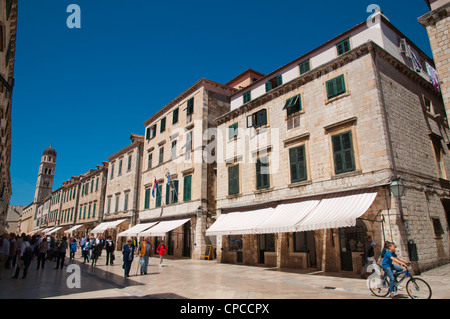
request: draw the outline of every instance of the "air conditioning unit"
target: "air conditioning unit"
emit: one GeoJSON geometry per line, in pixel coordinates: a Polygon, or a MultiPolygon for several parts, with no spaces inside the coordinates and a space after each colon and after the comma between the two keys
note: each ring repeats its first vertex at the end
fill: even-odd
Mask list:
{"type": "Polygon", "coordinates": [[[406,39],[402,38],[404,39],[400,39],[400,52],[406,56],[408,58],[412,58],[410,51],[410,48],[406,41],[406,39]]]}

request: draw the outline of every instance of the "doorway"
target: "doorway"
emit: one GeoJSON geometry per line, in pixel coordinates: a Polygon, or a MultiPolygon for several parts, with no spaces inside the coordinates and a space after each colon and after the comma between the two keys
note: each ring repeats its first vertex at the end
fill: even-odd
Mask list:
{"type": "Polygon", "coordinates": [[[367,230],[366,226],[362,220],[357,219],[354,227],[339,228],[340,248],[341,270],[346,271],[353,271],[353,252],[359,252],[364,253],[364,242],[367,235],[367,230]]]}
{"type": "Polygon", "coordinates": [[[307,252],[307,267],[317,267],[316,257],[315,240],[314,231],[307,231],[305,232],[298,232],[294,233],[294,252],[307,252]]]}
{"type": "Polygon", "coordinates": [[[262,234],[258,235],[258,264],[265,264],[265,252],[275,252],[275,238],[274,234],[262,234]]]}
{"type": "Polygon", "coordinates": [[[171,232],[168,232],[167,252],[167,254],[173,256],[174,252],[174,236],[173,231],[169,231],[171,232]]]}
{"type": "Polygon", "coordinates": [[[191,257],[191,222],[189,221],[185,223],[183,227],[183,257],[191,257]]]}

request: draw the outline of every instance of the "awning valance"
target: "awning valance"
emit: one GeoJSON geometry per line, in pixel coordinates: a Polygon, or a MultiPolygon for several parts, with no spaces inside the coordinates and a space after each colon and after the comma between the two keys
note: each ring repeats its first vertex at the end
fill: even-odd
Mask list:
{"type": "Polygon", "coordinates": [[[190,221],[190,218],[186,218],[188,219],[183,219],[166,221],[162,221],[160,222],[155,226],[139,234],[139,237],[143,237],[150,236],[150,237],[165,236],[166,233],[184,224],[189,221],[190,221]]]}
{"type": "Polygon", "coordinates": [[[63,228],[61,227],[57,227],[45,233],[45,235],[49,235],[56,232],[61,229],[63,228]]]}
{"type": "Polygon", "coordinates": [[[118,237],[138,237],[138,235],[151,227],[157,224],[157,222],[153,222],[151,223],[144,223],[138,224],[125,231],[118,234],[118,237]]]}

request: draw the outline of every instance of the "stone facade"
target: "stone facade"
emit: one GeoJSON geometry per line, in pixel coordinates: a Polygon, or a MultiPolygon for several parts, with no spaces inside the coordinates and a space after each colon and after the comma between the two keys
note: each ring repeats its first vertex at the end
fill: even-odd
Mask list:
{"type": "Polygon", "coordinates": [[[421,24],[426,28],[430,41],[432,51],[436,68],[439,78],[440,86],[445,107],[448,114],[450,111],[450,49],[450,0],[441,0],[439,1],[427,1],[430,6],[431,11],[418,19],[421,24]]]}
{"type": "Polygon", "coordinates": [[[14,83],[14,73],[16,38],[17,12],[18,0],[0,0],[0,62],[0,100],[0,232],[5,231],[6,217],[12,193],[10,170],[11,160],[11,120],[12,98],[14,83]]]}

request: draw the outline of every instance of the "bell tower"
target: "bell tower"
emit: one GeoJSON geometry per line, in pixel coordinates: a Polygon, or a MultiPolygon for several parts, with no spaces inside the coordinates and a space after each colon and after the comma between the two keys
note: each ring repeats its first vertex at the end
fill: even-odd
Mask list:
{"type": "Polygon", "coordinates": [[[50,146],[43,152],[39,169],[37,182],[35,194],[34,202],[37,203],[41,202],[45,197],[51,196],[52,188],[56,164],[56,151],[50,146]]]}

